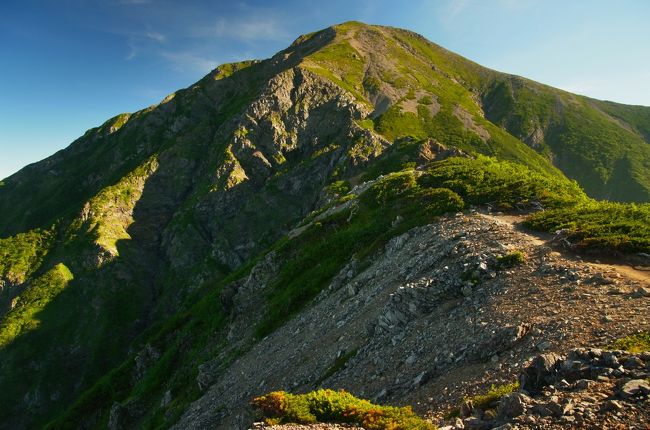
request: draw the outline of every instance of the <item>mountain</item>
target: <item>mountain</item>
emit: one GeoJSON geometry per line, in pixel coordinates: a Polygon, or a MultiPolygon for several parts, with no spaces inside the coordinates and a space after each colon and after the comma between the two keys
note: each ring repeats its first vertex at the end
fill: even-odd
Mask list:
{"type": "Polygon", "coordinates": [[[563,232],[558,241],[579,250],[641,259],[650,251],[650,205],[617,203],[650,201],[650,108],[598,101],[486,69],[405,30],[350,22],[303,36],[270,59],[222,65],[191,86],[166,97],[160,104],[106,121],[49,158],[26,167],[0,184],[0,428],[232,428],[249,420],[248,400],[266,390],[343,386],[379,401],[425,401],[452,374],[459,385],[463,368],[481,369],[510,353],[515,367],[503,366],[492,378],[510,378],[527,355],[530,342],[547,342],[551,348],[612,340],[649,327],[643,275],[626,273],[620,282],[621,295],[596,297],[616,317],[605,335],[595,330],[602,323],[583,317],[601,309],[591,302],[571,307],[574,294],[557,295],[566,282],[610,280],[615,266],[577,264],[510,226],[471,211],[477,208],[510,211],[547,209],[524,220],[531,229],[563,232]],[[571,330],[552,332],[559,322],[542,306],[531,313],[515,306],[532,298],[580,319],[571,330]],[[425,373],[411,395],[404,378],[425,373]],[[398,365],[414,354],[417,365],[404,372],[398,365]]]}

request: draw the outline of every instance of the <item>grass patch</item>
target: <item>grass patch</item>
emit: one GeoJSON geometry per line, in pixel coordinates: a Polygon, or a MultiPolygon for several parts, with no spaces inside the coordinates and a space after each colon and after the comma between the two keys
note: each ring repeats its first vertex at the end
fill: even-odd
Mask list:
{"type": "Polygon", "coordinates": [[[504,209],[523,208],[533,203],[539,203],[546,207],[560,207],[587,200],[585,194],[575,182],[568,180],[564,177],[540,173],[520,164],[510,162],[500,161],[490,157],[479,156],[475,159],[461,158],[450,158],[441,162],[433,163],[431,168],[417,181],[424,186],[448,188],[461,195],[468,204],[484,204],[489,203],[504,209]]]}
{"type": "Polygon", "coordinates": [[[517,250],[508,253],[504,255],[497,257],[497,262],[500,268],[507,268],[517,266],[525,261],[525,254],[521,251],[517,250]]]}
{"type": "MultiPolygon", "coordinates": [[[[491,385],[491,388],[486,393],[473,396],[465,397],[462,404],[471,405],[472,408],[476,408],[484,411],[496,409],[499,401],[502,397],[518,390],[519,386],[518,381],[513,383],[498,385],[491,385]]],[[[448,413],[446,418],[456,417],[460,416],[460,409],[458,408],[452,410],[448,413]]]]}
{"type": "Polygon", "coordinates": [[[21,294],[17,298],[17,303],[13,309],[5,316],[0,324],[0,349],[5,347],[24,332],[37,328],[40,324],[40,320],[37,316],[39,312],[43,310],[48,303],[64,289],[73,278],[73,276],[69,269],[63,264],[58,264],[40,277],[35,279],[29,287],[21,294]]]}
{"type": "Polygon", "coordinates": [[[46,230],[36,229],[7,238],[0,239],[0,279],[4,278],[13,283],[18,284],[24,282],[26,278],[38,268],[52,245],[53,239],[53,234],[46,230]]]}
{"type": "Polygon", "coordinates": [[[648,351],[650,351],[650,332],[641,332],[617,340],[611,345],[610,345],[609,349],[618,350],[623,350],[628,351],[632,353],[638,353],[648,351]]]}
{"type": "Polygon", "coordinates": [[[492,385],[487,393],[469,397],[464,400],[467,402],[471,402],[474,406],[483,410],[491,409],[496,407],[496,404],[502,397],[519,389],[519,382],[514,382],[514,383],[498,385],[492,385]]]}
{"type": "Polygon", "coordinates": [[[366,400],[356,398],[351,394],[344,391],[324,390],[318,390],[306,394],[296,395],[280,391],[271,393],[254,399],[252,404],[261,411],[268,424],[293,423],[309,424],[314,423],[347,423],[360,425],[368,430],[433,430],[435,426],[415,414],[410,407],[397,407],[376,405],[366,400]]]}

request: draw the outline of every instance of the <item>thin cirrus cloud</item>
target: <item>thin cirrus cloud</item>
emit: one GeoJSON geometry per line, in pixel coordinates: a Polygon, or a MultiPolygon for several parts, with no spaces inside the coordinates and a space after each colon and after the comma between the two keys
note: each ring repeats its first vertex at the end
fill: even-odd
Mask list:
{"type": "Polygon", "coordinates": [[[247,42],[251,42],[269,40],[282,40],[287,38],[288,34],[284,27],[282,18],[272,16],[266,17],[259,16],[236,20],[228,19],[222,17],[217,20],[214,26],[202,29],[197,34],[198,37],[213,35],[213,36],[237,40],[247,42]]]}
{"type": "Polygon", "coordinates": [[[195,72],[206,73],[218,66],[219,63],[214,59],[208,58],[199,54],[191,52],[160,51],[158,54],[176,70],[185,72],[189,70],[195,72]]]}
{"type": "Polygon", "coordinates": [[[142,49],[141,45],[152,41],[161,44],[167,42],[167,37],[161,33],[153,31],[147,31],[142,33],[135,33],[128,36],[126,43],[128,50],[126,55],[125,60],[129,61],[135,59],[142,49]]]}

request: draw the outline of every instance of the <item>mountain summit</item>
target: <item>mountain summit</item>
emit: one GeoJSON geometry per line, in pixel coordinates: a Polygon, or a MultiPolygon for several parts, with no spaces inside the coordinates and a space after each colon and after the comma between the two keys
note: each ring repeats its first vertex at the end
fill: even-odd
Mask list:
{"type": "MultiPolygon", "coordinates": [[[[512,227],[512,219],[477,214],[476,210],[537,211],[524,221],[535,230],[563,231],[556,242],[577,249],[642,259],[650,250],[650,208],[641,202],[650,202],[650,108],[594,100],[479,66],[407,30],[349,22],[299,37],[291,46],[266,60],[223,64],[193,85],[144,110],[111,118],[47,159],[30,165],[0,183],[0,428],[237,428],[250,422],[248,402],[263,391],[344,387],[381,402],[419,402],[447,387],[444,377],[449,371],[457,388],[510,353],[512,366],[503,363],[494,378],[511,377],[540,342],[546,349],[608,340],[583,313],[596,311],[593,302],[571,307],[559,288],[610,280],[617,266],[585,266],[555,252],[535,238],[512,227]],[[540,306],[529,315],[516,304],[529,300],[539,304],[549,300],[576,319],[575,328],[553,332],[557,318],[540,306]],[[468,335],[466,343],[454,338],[454,332],[468,335]]],[[[633,271],[620,281],[621,295],[596,297],[599,304],[612,301],[610,334],[619,338],[650,327],[643,276],[633,271]],[[637,311],[633,327],[622,321],[637,311]],[[625,301],[623,295],[635,291],[638,299],[625,301]]]]}

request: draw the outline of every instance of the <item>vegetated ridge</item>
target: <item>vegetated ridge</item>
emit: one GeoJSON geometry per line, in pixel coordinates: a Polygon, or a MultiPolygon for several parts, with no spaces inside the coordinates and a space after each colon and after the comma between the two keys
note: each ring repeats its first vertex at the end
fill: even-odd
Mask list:
{"type": "MultiPolygon", "coordinates": [[[[43,161],[30,165],[0,183],[0,428],[236,428],[253,422],[250,400],[274,390],[304,392],[323,387],[342,388],[382,404],[413,405],[417,413],[429,415],[496,381],[511,381],[534,351],[605,345],[649,327],[647,277],[635,270],[616,277],[611,267],[591,266],[551,251],[556,244],[585,255],[607,255],[645,266],[650,247],[650,167],[650,109],[594,100],[481,67],[406,30],[349,22],[298,38],[290,47],[267,60],[222,65],[193,85],[140,112],[116,116],[43,161]],[[471,210],[535,212],[516,226],[560,233],[549,243],[471,210]],[[528,311],[520,306],[535,302],[547,304],[528,311]]],[[[373,406],[363,403],[362,411],[380,422],[373,406]]],[[[399,419],[421,420],[398,410],[399,419]]]]}

